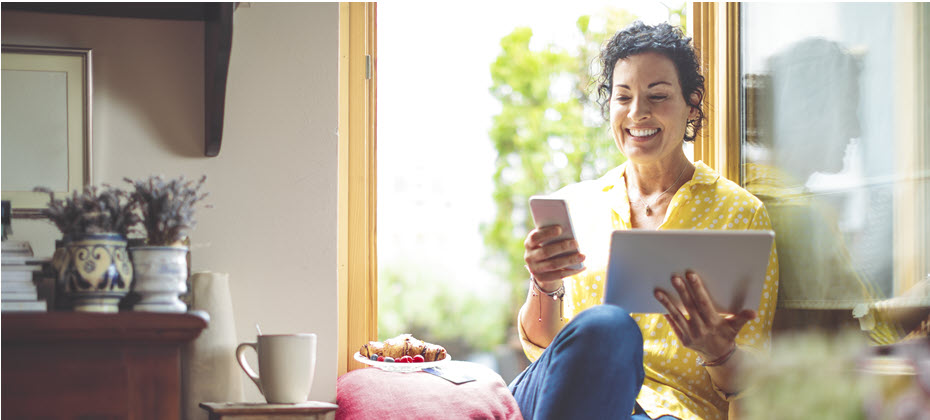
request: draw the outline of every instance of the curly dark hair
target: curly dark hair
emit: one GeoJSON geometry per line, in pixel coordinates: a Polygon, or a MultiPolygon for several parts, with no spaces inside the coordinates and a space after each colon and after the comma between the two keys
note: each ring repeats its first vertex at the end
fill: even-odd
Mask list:
{"type": "Polygon", "coordinates": [[[646,52],[657,52],[669,58],[673,63],[678,74],[683,96],[690,106],[698,111],[698,117],[689,121],[684,138],[685,141],[693,141],[702,127],[705,117],[702,107],[705,90],[705,79],[701,72],[697,53],[691,43],[692,39],[685,36],[680,28],[664,23],[653,26],[647,25],[640,21],[636,21],[618,32],[605,44],[600,53],[598,60],[601,67],[601,72],[596,79],[597,87],[597,100],[604,118],[609,120],[609,109],[614,68],[618,60],[646,52]],[[698,100],[696,104],[689,102],[694,93],[698,93],[698,100]]]}

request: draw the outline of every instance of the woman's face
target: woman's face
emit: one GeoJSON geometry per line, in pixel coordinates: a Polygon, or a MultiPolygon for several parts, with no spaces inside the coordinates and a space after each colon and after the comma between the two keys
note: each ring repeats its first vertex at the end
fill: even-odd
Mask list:
{"type": "Polygon", "coordinates": [[[684,99],[676,69],[672,61],[660,53],[648,52],[618,60],[614,68],[610,106],[610,122],[615,141],[621,152],[634,163],[641,164],[670,162],[678,158],[679,153],[683,155],[682,146],[688,119],[695,117],[697,113],[684,99]]]}

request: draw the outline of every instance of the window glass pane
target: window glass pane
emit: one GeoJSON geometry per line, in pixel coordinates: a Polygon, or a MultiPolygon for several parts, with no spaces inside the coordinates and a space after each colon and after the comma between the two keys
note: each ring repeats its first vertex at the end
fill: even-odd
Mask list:
{"type": "Polygon", "coordinates": [[[926,5],[909,3],[823,3],[787,4],[745,3],[740,8],[740,48],[743,114],[742,154],[744,186],[764,201],[775,225],[781,277],[779,307],[803,309],[851,309],[862,303],[899,303],[907,296],[910,304],[930,305],[928,278],[928,166],[930,151],[928,136],[928,45],[926,5]]]}

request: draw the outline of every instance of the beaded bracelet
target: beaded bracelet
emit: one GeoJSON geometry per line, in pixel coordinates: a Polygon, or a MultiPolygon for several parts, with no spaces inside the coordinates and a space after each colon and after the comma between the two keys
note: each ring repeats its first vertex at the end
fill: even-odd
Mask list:
{"type": "MultiPolygon", "coordinates": [[[[560,312],[560,321],[563,321],[563,305],[565,292],[564,281],[559,288],[552,292],[547,292],[541,289],[533,276],[530,276],[531,290],[532,296],[537,297],[540,293],[550,297],[554,300],[559,300],[560,302],[559,306],[560,312]]],[[[541,298],[538,302],[539,314],[538,322],[541,322],[542,304],[541,298]]]]}
{"type": "Polygon", "coordinates": [[[727,362],[733,355],[737,351],[737,347],[735,343],[734,343],[731,349],[724,355],[712,361],[708,362],[703,359],[699,354],[696,360],[698,365],[705,367],[712,367],[721,365],[727,362]]]}

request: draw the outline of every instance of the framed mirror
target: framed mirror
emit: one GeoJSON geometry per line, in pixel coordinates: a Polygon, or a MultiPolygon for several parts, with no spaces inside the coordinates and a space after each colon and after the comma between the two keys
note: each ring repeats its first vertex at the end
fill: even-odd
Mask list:
{"type": "Polygon", "coordinates": [[[13,218],[30,218],[41,217],[39,211],[48,204],[48,194],[33,192],[33,188],[40,186],[54,190],[57,198],[91,184],[92,56],[90,49],[2,45],[2,121],[0,125],[0,152],[2,176],[2,199],[11,201],[13,218]]]}

